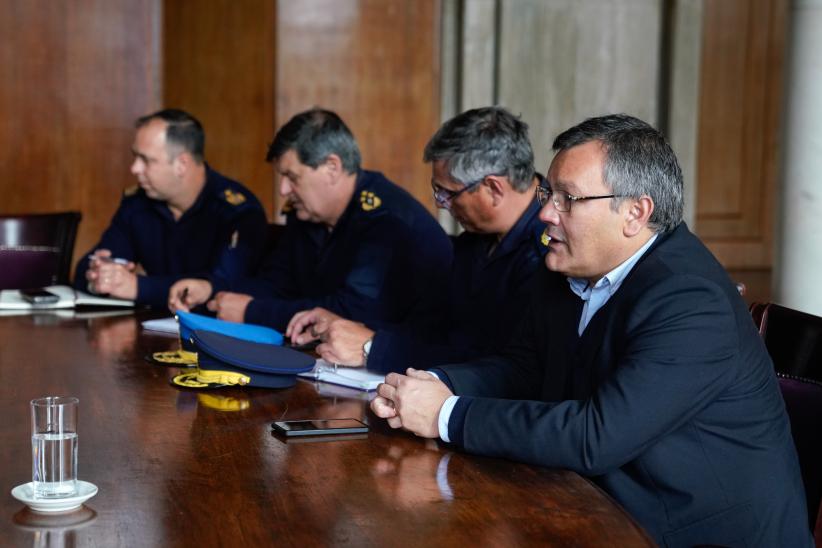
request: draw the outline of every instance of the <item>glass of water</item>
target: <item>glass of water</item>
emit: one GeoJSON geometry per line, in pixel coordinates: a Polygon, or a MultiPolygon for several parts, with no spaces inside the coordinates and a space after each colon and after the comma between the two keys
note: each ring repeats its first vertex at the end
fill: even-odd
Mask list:
{"type": "Polygon", "coordinates": [[[78,399],[74,397],[46,397],[31,400],[32,440],[32,472],[33,490],[35,498],[56,498],[69,497],[76,494],[77,474],[77,459],[78,439],[77,435],[78,399]]]}

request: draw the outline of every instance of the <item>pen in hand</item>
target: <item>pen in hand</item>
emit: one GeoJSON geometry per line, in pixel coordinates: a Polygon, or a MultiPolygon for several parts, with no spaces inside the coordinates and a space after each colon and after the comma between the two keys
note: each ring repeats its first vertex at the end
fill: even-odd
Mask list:
{"type": "Polygon", "coordinates": [[[188,295],[189,289],[188,287],[185,287],[179,296],[181,302],[184,306],[188,307],[187,299],[188,295]]]}

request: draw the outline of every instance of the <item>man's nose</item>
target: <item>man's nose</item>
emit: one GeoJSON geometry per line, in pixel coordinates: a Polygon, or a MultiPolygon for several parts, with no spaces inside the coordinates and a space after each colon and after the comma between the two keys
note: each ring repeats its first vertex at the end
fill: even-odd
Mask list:
{"type": "Polygon", "coordinates": [[[287,177],[281,177],[279,191],[281,196],[285,197],[292,193],[293,189],[290,182],[287,177]]]}
{"type": "Polygon", "coordinates": [[[539,215],[540,220],[547,224],[558,225],[559,223],[559,213],[556,208],[552,200],[548,199],[545,205],[541,209],[539,215]]]}

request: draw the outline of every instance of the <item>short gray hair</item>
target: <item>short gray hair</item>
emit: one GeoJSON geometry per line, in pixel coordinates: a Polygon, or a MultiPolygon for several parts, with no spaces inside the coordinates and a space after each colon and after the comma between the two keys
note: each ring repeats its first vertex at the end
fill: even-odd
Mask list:
{"type": "Polygon", "coordinates": [[[534,155],[528,136],[528,125],[502,107],[486,107],[466,111],[443,124],[426,145],[423,156],[424,162],[445,161],[450,177],[465,185],[478,181],[489,175],[506,176],[515,190],[523,193],[531,186],[534,173],[534,155]]]}
{"type": "MultiPolygon", "coordinates": [[[[660,132],[642,120],[625,114],[615,114],[588,119],[558,135],[553,144],[554,151],[559,152],[592,141],[600,142],[606,154],[603,178],[612,193],[624,198],[637,199],[644,195],[649,196],[654,204],[654,210],[649,221],[650,228],[657,232],[671,231],[682,222],[683,210],[683,179],[681,170],[673,150],[660,132]]],[[[615,199],[611,206],[614,211],[618,208],[620,201],[615,199]]]]}
{"type": "Polygon", "coordinates": [[[266,158],[268,162],[278,159],[289,150],[294,150],[301,163],[315,169],[332,154],[336,154],[340,159],[343,167],[347,173],[356,173],[360,170],[361,156],[358,145],[350,129],[335,112],[318,108],[314,108],[295,115],[278,131],[269,147],[266,158]]]}

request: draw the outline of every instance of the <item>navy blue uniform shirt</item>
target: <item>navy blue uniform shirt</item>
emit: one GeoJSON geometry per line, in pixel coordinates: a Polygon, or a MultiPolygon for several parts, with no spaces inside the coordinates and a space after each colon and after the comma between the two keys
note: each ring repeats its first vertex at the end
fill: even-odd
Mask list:
{"type": "MultiPolygon", "coordinates": [[[[239,183],[229,179],[207,167],[207,181],[195,202],[176,222],[165,202],[149,198],[141,188],[126,192],[116,213],[101,239],[88,255],[99,249],[109,249],[114,257],[130,260],[142,266],[145,274],[138,277],[137,303],[165,307],[170,287],[177,280],[188,277],[204,277],[216,275],[231,279],[247,275],[258,266],[267,231],[267,219],[261,204],[251,192],[239,183]]],[[[90,261],[85,256],[78,263],[75,275],[75,287],[85,290],[87,286],[86,273],[90,261]]]]}
{"type": "Polygon", "coordinates": [[[539,219],[539,206],[535,199],[515,224],[498,244],[495,235],[464,232],[455,240],[454,260],[448,296],[448,311],[439,324],[423,324],[415,319],[401,325],[389,326],[376,331],[367,363],[367,369],[386,372],[395,371],[403,372],[410,366],[423,369],[434,365],[471,359],[491,353],[494,349],[507,342],[532,295],[531,290],[533,277],[544,265],[544,257],[548,248],[540,241],[545,225],[539,219]]]}
{"type": "Polygon", "coordinates": [[[381,325],[385,322],[400,322],[410,314],[433,320],[441,311],[452,258],[452,244],[433,216],[407,192],[376,172],[360,171],[352,199],[334,228],[330,232],[325,225],[298,220],[293,213],[288,215],[286,228],[258,278],[232,282],[220,277],[210,277],[215,291],[229,290],[254,296],[245,313],[245,321],[284,330],[292,316],[299,311],[320,306],[344,317],[371,325],[381,325]]]}

